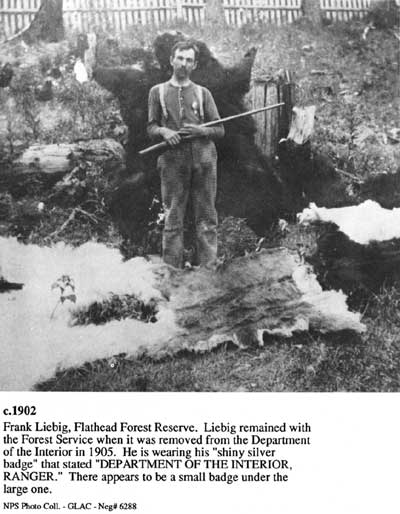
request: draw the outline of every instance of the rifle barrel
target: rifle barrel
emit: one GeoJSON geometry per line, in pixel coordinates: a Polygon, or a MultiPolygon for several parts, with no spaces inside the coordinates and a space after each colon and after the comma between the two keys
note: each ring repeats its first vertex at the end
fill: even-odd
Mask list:
{"type": "MultiPolygon", "coordinates": [[[[286,105],[283,102],[275,104],[269,106],[255,109],[242,113],[230,116],[216,120],[205,123],[200,125],[202,127],[209,127],[213,126],[233,120],[244,117],[248,116],[283,106],[286,105]]],[[[151,152],[162,149],[167,147],[169,145],[165,141],[156,144],[139,151],[139,155],[144,155],[151,152]]]]}
{"type": "Polygon", "coordinates": [[[249,116],[261,112],[273,109],[285,105],[282,101],[281,103],[274,104],[269,106],[255,109],[238,114],[205,123],[200,126],[204,127],[209,127],[243,117],[249,116]]]}

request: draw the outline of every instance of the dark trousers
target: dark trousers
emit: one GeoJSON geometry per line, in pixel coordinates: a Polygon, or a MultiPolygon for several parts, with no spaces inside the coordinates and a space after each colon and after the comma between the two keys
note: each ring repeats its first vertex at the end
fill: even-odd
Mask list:
{"type": "Polygon", "coordinates": [[[197,244],[197,256],[200,265],[205,266],[213,262],[217,255],[217,214],[215,206],[217,183],[217,155],[214,143],[206,139],[198,139],[183,143],[176,147],[169,150],[159,157],[158,164],[161,176],[161,185],[162,199],[165,215],[165,223],[163,235],[163,261],[177,268],[183,267],[183,234],[184,218],[189,198],[191,198],[196,228],[197,244]]]}

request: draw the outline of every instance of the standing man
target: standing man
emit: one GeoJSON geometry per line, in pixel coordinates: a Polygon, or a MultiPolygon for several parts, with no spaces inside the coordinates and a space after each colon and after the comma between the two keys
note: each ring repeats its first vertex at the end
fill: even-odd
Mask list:
{"type": "Polygon", "coordinates": [[[220,117],[213,98],[209,90],[194,83],[190,79],[191,72],[197,68],[198,50],[195,44],[189,41],[176,43],[172,50],[170,61],[174,73],[168,82],[154,86],[149,92],[149,109],[148,134],[153,139],[161,137],[169,146],[168,150],[158,158],[158,166],[161,176],[161,186],[162,200],[165,213],[165,225],[163,235],[163,258],[166,263],[177,268],[183,267],[183,234],[184,218],[189,196],[192,201],[196,230],[198,263],[202,266],[211,265],[217,258],[217,214],[215,206],[217,183],[217,153],[213,140],[224,137],[224,129],[222,124],[214,127],[200,127],[202,123],[219,119],[220,117]]]}

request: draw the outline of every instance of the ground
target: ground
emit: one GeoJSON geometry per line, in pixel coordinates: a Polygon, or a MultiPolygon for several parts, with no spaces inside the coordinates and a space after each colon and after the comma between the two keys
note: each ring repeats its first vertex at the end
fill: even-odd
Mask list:
{"type": "MultiPolygon", "coordinates": [[[[257,45],[259,50],[254,69],[254,76],[273,77],[283,68],[294,72],[297,85],[297,96],[301,104],[314,103],[317,107],[316,129],[312,142],[315,152],[328,155],[336,167],[343,171],[350,190],[358,181],[374,174],[396,172],[399,160],[398,121],[396,114],[398,55],[398,40],[392,31],[385,29],[371,30],[363,40],[364,24],[359,22],[316,27],[301,22],[289,27],[248,25],[240,29],[226,28],[223,35],[211,34],[205,29],[191,29],[185,26],[183,30],[205,40],[223,63],[231,64],[251,46],[257,45]]],[[[359,306],[368,331],[362,335],[342,333],[329,336],[312,333],[294,337],[289,340],[272,338],[262,347],[249,346],[248,350],[238,350],[228,344],[216,351],[202,355],[185,353],[156,362],[146,357],[132,362],[120,354],[111,359],[88,363],[81,367],[60,372],[52,379],[36,386],[40,390],[171,391],[398,391],[400,384],[400,319],[399,314],[400,288],[395,285],[382,285],[380,292],[365,297],[359,306]]],[[[60,44],[41,45],[28,50],[17,43],[13,48],[12,59],[16,72],[11,87],[0,91],[3,115],[0,116],[1,184],[9,174],[9,162],[31,143],[71,142],[75,140],[107,136],[126,142],[126,133],[116,103],[108,93],[95,84],[77,84],[71,73],[67,58],[74,43],[73,38],[60,44]],[[55,88],[53,100],[39,103],[35,89],[44,83],[44,73],[54,66],[61,66],[64,77],[55,88]]],[[[11,191],[0,195],[0,235],[18,235],[23,241],[45,244],[61,240],[74,244],[93,239],[118,247],[128,256],[145,250],[131,247],[119,234],[102,202],[104,185],[94,170],[84,170],[86,178],[79,206],[92,217],[80,214],[62,231],[58,231],[76,206],[73,201],[62,204],[49,198],[40,180],[31,179],[27,194],[27,184],[15,184],[11,191]],[[41,200],[52,207],[38,217],[34,208],[41,200]]],[[[291,224],[287,235],[265,234],[268,245],[282,244],[294,249],[306,249],[316,242],[312,232],[300,231],[291,224]]],[[[121,46],[150,46],[156,32],[136,26],[132,32],[118,36],[121,46]]],[[[157,226],[148,229],[157,232],[157,226]]]]}

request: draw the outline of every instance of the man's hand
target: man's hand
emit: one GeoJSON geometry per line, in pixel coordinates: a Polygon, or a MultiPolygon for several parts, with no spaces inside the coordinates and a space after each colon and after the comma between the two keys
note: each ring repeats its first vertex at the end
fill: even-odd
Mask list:
{"type": "Polygon", "coordinates": [[[208,128],[197,125],[191,124],[185,124],[183,128],[181,129],[180,129],[179,133],[183,136],[195,137],[196,138],[207,137],[207,129],[208,128]]]}
{"type": "Polygon", "coordinates": [[[161,134],[164,140],[168,145],[173,146],[178,145],[181,141],[181,139],[180,132],[175,131],[171,129],[165,127],[164,129],[163,127],[161,134]]]}

